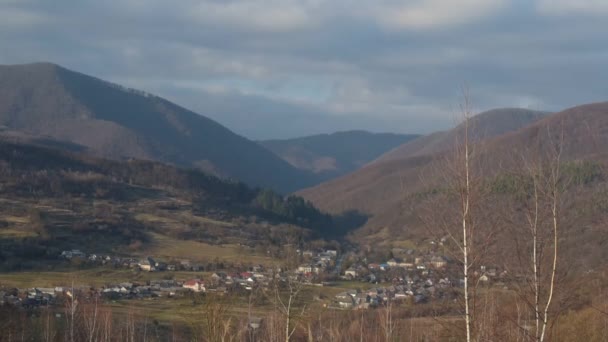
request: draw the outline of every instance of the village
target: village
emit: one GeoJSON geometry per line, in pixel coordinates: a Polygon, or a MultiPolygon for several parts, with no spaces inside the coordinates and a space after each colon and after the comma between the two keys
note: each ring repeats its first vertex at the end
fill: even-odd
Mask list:
{"type": "MultiPolygon", "coordinates": [[[[281,283],[290,282],[305,286],[319,286],[338,287],[348,283],[350,288],[330,298],[327,308],[344,310],[353,309],[365,309],[402,303],[419,304],[437,300],[449,300],[454,292],[449,289],[462,286],[461,281],[449,270],[453,264],[449,258],[434,253],[422,255],[411,249],[393,249],[390,255],[400,255],[380,263],[366,263],[367,259],[353,252],[340,254],[336,249],[296,250],[302,264],[291,270],[261,265],[244,266],[240,265],[234,269],[222,269],[222,265],[198,264],[187,260],[163,262],[150,257],[141,259],[84,253],[76,249],[63,251],[58,257],[66,262],[80,261],[92,266],[104,266],[128,268],[140,272],[152,272],[160,274],[158,278],[145,281],[109,283],[98,288],[82,285],[67,284],[59,287],[37,287],[24,289],[10,288],[0,288],[0,303],[28,309],[55,304],[58,298],[69,298],[75,295],[91,298],[99,298],[109,301],[183,297],[193,293],[214,293],[220,295],[250,291],[260,289],[264,290],[281,283]],[[199,272],[201,277],[177,280],[170,274],[174,271],[199,272]],[[347,263],[347,268],[342,270],[347,263]]],[[[504,272],[500,273],[496,268],[482,266],[480,270],[474,272],[481,284],[503,285],[504,272]]]]}

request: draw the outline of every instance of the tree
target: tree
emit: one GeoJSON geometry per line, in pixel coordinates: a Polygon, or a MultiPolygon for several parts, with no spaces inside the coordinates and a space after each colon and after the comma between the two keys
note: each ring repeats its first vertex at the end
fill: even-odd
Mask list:
{"type": "Polygon", "coordinates": [[[307,306],[299,302],[302,289],[303,289],[303,284],[296,279],[288,276],[286,278],[274,277],[274,282],[272,290],[272,301],[274,302],[276,310],[283,319],[284,330],[283,337],[286,342],[290,341],[300,322],[305,316],[307,306]]]}
{"type": "Polygon", "coordinates": [[[442,191],[432,191],[433,196],[428,196],[418,214],[420,219],[427,227],[436,240],[444,240],[443,251],[450,256],[453,261],[459,265],[459,275],[462,286],[461,308],[463,326],[456,327],[463,333],[463,339],[468,342],[476,340],[482,327],[477,325],[475,314],[477,302],[476,294],[480,276],[474,271],[482,266],[490,248],[494,242],[496,230],[493,223],[495,219],[488,196],[488,190],[484,183],[484,177],[487,177],[482,150],[483,142],[475,140],[475,129],[472,125],[472,104],[465,89],[460,111],[462,120],[452,153],[446,152],[444,161],[436,164],[440,168],[426,171],[425,176],[430,176],[434,187],[441,187],[442,191]]]}
{"type": "MultiPolygon", "coordinates": [[[[539,140],[531,149],[522,152],[520,173],[517,177],[519,184],[511,199],[514,203],[509,208],[505,216],[510,227],[509,231],[515,243],[517,259],[515,267],[511,266],[512,272],[522,277],[524,283],[516,290],[534,319],[533,332],[528,334],[529,338],[535,341],[545,341],[548,335],[547,328],[557,318],[552,316],[551,308],[554,304],[558,283],[559,240],[561,235],[563,198],[564,193],[572,183],[573,178],[577,183],[577,173],[566,176],[562,170],[563,130],[555,142],[549,131],[547,136],[548,144],[541,144],[539,140]]],[[[521,329],[526,329],[519,324],[521,329]]],[[[516,286],[518,281],[514,279],[516,286]]]]}

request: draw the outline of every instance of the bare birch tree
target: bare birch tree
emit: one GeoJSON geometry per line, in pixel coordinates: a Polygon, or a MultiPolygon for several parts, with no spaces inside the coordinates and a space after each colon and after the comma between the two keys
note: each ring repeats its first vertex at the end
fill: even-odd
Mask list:
{"type": "MultiPolygon", "coordinates": [[[[571,182],[562,174],[563,131],[555,142],[548,131],[548,144],[541,144],[539,139],[530,150],[523,151],[520,162],[522,172],[514,175],[517,187],[513,205],[507,211],[506,218],[512,238],[515,242],[517,261],[516,267],[505,266],[513,273],[517,293],[532,317],[533,323],[531,328],[523,320],[518,320],[517,326],[526,333],[528,340],[543,341],[547,339],[549,324],[557,317],[552,317],[551,309],[554,304],[558,281],[559,243],[563,201],[562,197],[571,182]],[[517,213],[522,213],[522,217],[517,213]]],[[[507,264],[512,261],[504,260],[507,264]]]]}
{"type": "Polygon", "coordinates": [[[462,338],[468,342],[476,341],[482,327],[476,323],[475,314],[477,301],[476,296],[480,281],[477,269],[482,266],[487,255],[494,242],[496,231],[494,214],[484,184],[486,156],[482,153],[483,143],[476,135],[471,100],[465,88],[463,92],[463,102],[460,107],[461,123],[458,129],[452,155],[446,152],[444,162],[430,164],[441,169],[426,170],[431,175],[429,185],[434,187],[429,191],[432,195],[428,196],[426,205],[420,206],[419,217],[436,239],[444,241],[442,249],[459,267],[458,277],[462,286],[461,299],[462,321],[458,321],[458,327],[451,322],[443,322],[439,324],[451,325],[462,332],[462,338]]]}

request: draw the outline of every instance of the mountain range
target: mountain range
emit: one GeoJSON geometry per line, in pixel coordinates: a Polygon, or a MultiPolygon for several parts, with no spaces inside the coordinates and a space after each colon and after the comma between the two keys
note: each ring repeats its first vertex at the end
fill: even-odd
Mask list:
{"type": "MultiPolygon", "coordinates": [[[[423,136],[403,144],[379,157],[374,161],[354,172],[342,177],[331,180],[308,189],[300,190],[299,194],[312,201],[324,209],[333,212],[338,212],[350,210],[358,210],[373,216],[371,223],[384,217],[379,212],[395,213],[392,207],[407,192],[412,192],[425,186],[421,180],[421,168],[434,160],[437,154],[450,149],[457,141],[464,129],[461,124],[452,129],[423,136]]],[[[478,140],[495,137],[508,132],[519,129],[544,117],[547,113],[530,110],[520,109],[499,109],[480,113],[470,120],[471,127],[478,140]]]]}
{"type": "Polygon", "coordinates": [[[393,148],[416,137],[412,135],[351,131],[282,140],[270,140],[255,142],[234,133],[227,128],[210,119],[157,96],[139,90],[131,89],[49,63],[36,63],[20,65],[0,66],[0,135],[17,141],[75,151],[116,159],[134,158],[160,161],[182,167],[199,169],[221,177],[235,179],[254,186],[265,187],[287,193],[351,172],[393,148]]]}
{"type": "Polygon", "coordinates": [[[216,122],[161,98],[144,92],[130,89],[48,63],[37,63],[24,65],[0,66],[0,124],[7,130],[17,131],[29,135],[70,142],[87,148],[90,152],[104,157],[117,158],[127,157],[162,161],[184,167],[200,169],[224,177],[237,179],[252,185],[272,188],[285,193],[315,183],[315,176],[295,168],[258,144],[234,133],[216,122]]]}
{"type": "Polygon", "coordinates": [[[363,131],[346,131],[329,134],[322,134],[290,139],[259,141],[262,145],[282,158],[296,168],[310,171],[318,175],[322,180],[326,180],[349,173],[359,168],[390,150],[418,137],[418,135],[410,134],[374,133],[363,131]]]}
{"type": "MultiPolygon", "coordinates": [[[[608,102],[600,102],[573,107],[554,114],[549,114],[518,110],[511,113],[520,124],[512,125],[509,130],[484,130],[491,133],[474,142],[474,158],[480,162],[483,172],[478,180],[490,188],[507,189],[513,185],[513,170],[517,170],[525,161],[560,151],[560,164],[564,174],[576,186],[569,195],[577,199],[563,198],[566,215],[562,220],[568,222],[563,249],[566,256],[589,268],[607,258],[604,215],[608,207],[608,185],[606,181],[606,166],[608,162],[608,102]],[[585,257],[576,254],[577,248],[582,245],[586,246],[585,257]]],[[[432,237],[425,222],[421,220],[420,213],[430,210],[437,214],[448,208],[439,202],[431,209],[423,207],[426,200],[434,196],[438,198],[446,184],[445,172],[449,169],[449,161],[455,149],[446,142],[451,139],[455,146],[462,131],[462,125],[450,131],[419,138],[401,146],[362,168],[350,174],[298,192],[324,211],[335,212],[356,210],[368,216],[368,221],[351,237],[361,243],[370,244],[398,244],[407,241],[423,241],[432,237]],[[438,141],[430,148],[423,142],[438,141]]],[[[487,127],[497,118],[491,113],[483,113],[469,122],[478,124],[469,127],[487,127]]],[[[493,210],[503,210],[494,206],[493,210]]]]}

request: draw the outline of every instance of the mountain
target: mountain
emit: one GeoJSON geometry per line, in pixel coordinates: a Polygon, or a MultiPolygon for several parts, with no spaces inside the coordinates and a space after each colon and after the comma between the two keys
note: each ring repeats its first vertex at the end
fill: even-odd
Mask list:
{"type": "MultiPolygon", "coordinates": [[[[606,217],[608,210],[608,116],[608,101],[579,106],[549,115],[524,127],[479,141],[474,146],[476,165],[480,170],[474,178],[489,191],[483,204],[493,212],[500,212],[505,209],[501,204],[503,193],[511,191],[517,180],[514,176],[524,160],[533,160],[539,156],[554,153],[556,146],[561,146],[561,173],[569,186],[567,195],[562,198],[564,232],[563,250],[565,256],[578,266],[589,270],[608,259],[605,245],[608,241],[605,237],[606,217]],[[578,246],[585,246],[584,256],[579,253],[578,246]]],[[[420,215],[438,215],[454,209],[454,199],[448,203],[448,197],[441,192],[446,189],[446,171],[449,175],[449,166],[446,162],[452,154],[452,148],[438,152],[411,156],[399,159],[378,160],[351,174],[299,192],[304,197],[323,210],[334,212],[356,210],[370,217],[365,225],[351,237],[364,244],[398,246],[402,243],[419,243],[433,237],[428,225],[420,215]]],[[[510,242],[502,242],[506,252],[514,246],[510,242]]],[[[510,213],[506,221],[514,220],[514,214],[510,213]]],[[[492,221],[489,225],[495,226],[500,222],[492,221]]]]}
{"type": "Polygon", "coordinates": [[[156,96],[140,91],[130,89],[48,63],[37,63],[24,65],[0,66],[0,125],[7,129],[81,145],[102,156],[113,158],[130,157],[162,161],[181,166],[197,168],[225,177],[235,178],[252,185],[274,188],[281,191],[288,192],[314,183],[314,176],[293,167],[256,143],[234,133],[216,122],[156,96]]]}
{"type": "Polygon", "coordinates": [[[324,179],[330,179],[354,171],[388,151],[419,136],[408,134],[374,133],[363,131],[347,131],[328,134],[322,134],[291,139],[279,140],[267,140],[258,142],[276,154],[296,168],[313,172],[319,175],[324,179]]]}
{"type": "MultiPolygon", "coordinates": [[[[338,212],[354,209],[373,215],[385,209],[388,204],[397,202],[402,195],[406,186],[410,190],[422,187],[419,177],[420,168],[433,160],[433,154],[447,150],[451,148],[464,131],[464,126],[459,125],[453,129],[424,136],[405,143],[381,156],[375,161],[348,175],[323,183],[311,188],[302,190],[298,193],[326,210],[338,212]],[[405,180],[412,179],[411,183],[405,180]]],[[[546,116],[546,112],[510,108],[512,109],[497,109],[480,113],[470,120],[470,127],[476,139],[483,139],[497,136],[507,132],[519,129],[546,116]]]]}
{"type": "MultiPolygon", "coordinates": [[[[475,134],[474,138],[479,140],[500,135],[521,128],[546,116],[548,112],[517,108],[499,108],[480,113],[472,118],[469,123],[469,127],[475,134]]],[[[378,161],[385,161],[423,155],[443,151],[450,148],[454,143],[458,137],[463,135],[464,130],[464,126],[460,125],[455,128],[447,131],[443,131],[424,136],[402,145],[386,153],[379,158],[378,161]]]]}

